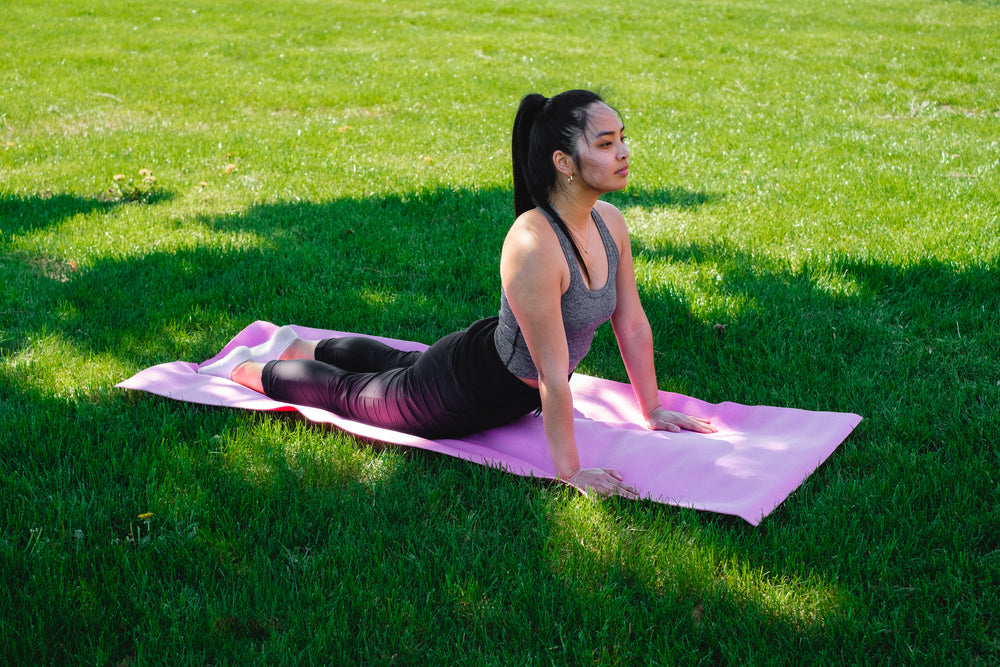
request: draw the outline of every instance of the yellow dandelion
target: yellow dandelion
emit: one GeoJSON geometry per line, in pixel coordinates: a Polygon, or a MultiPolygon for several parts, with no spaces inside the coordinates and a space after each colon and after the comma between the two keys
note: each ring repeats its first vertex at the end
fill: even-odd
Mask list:
{"type": "Polygon", "coordinates": [[[151,176],[152,173],[150,169],[144,168],[139,170],[139,175],[146,177],[151,176]]]}
{"type": "Polygon", "coordinates": [[[116,174],[112,177],[114,181],[121,181],[125,179],[126,178],[125,174],[118,173],[120,174],[116,174]]]}
{"type": "Polygon", "coordinates": [[[146,512],[138,515],[138,518],[142,520],[148,520],[152,518],[154,513],[150,512],[146,512]]]}

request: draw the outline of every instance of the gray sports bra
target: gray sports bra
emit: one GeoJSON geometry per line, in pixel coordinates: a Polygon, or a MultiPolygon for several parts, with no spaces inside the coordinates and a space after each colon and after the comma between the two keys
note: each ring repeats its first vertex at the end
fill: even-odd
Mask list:
{"type": "MultiPolygon", "coordinates": [[[[592,209],[591,215],[597,226],[608,260],[608,278],[604,286],[594,291],[587,287],[570,241],[551,217],[546,213],[546,217],[558,238],[570,270],[570,285],[561,298],[561,310],[569,351],[569,367],[571,373],[589,351],[597,328],[610,319],[616,308],[616,273],[619,261],[619,253],[617,245],[597,211],[592,209]]],[[[538,379],[538,373],[506,296],[501,288],[501,305],[499,315],[499,324],[493,336],[500,358],[511,373],[521,378],[538,379]]]]}

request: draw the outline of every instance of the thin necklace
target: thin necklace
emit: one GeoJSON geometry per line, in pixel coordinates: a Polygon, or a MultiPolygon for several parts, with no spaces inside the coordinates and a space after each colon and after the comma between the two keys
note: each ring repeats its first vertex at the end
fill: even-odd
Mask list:
{"type": "MultiPolygon", "coordinates": [[[[562,218],[566,228],[577,242],[581,242],[580,238],[577,234],[560,214],[553,204],[553,208],[559,216],[561,218],[562,218]]],[[[591,235],[593,225],[588,224],[588,230],[586,247],[584,249],[584,253],[590,255],[591,235]]]]}

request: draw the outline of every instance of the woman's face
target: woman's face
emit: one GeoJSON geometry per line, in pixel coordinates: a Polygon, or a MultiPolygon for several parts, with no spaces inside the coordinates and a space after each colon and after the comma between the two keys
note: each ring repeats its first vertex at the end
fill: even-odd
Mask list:
{"type": "Polygon", "coordinates": [[[607,105],[599,102],[592,105],[588,110],[588,120],[586,129],[578,141],[578,157],[576,166],[579,170],[579,176],[586,185],[600,192],[609,192],[621,190],[627,185],[629,152],[625,142],[624,127],[617,113],[607,105]]]}

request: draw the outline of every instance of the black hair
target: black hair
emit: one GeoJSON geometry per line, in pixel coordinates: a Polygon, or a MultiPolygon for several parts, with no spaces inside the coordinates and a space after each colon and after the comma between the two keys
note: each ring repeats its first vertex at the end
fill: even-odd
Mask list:
{"type": "Polygon", "coordinates": [[[557,224],[570,241],[583,272],[589,278],[585,263],[576,244],[565,223],[550,202],[550,195],[556,183],[557,172],[551,156],[557,151],[565,152],[578,164],[578,141],[586,130],[589,106],[605,101],[596,93],[585,90],[570,90],[549,98],[536,94],[529,94],[522,99],[513,126],[512,141],[513,181],[515,216],[536,207],[543,209],[557,224]]]}

